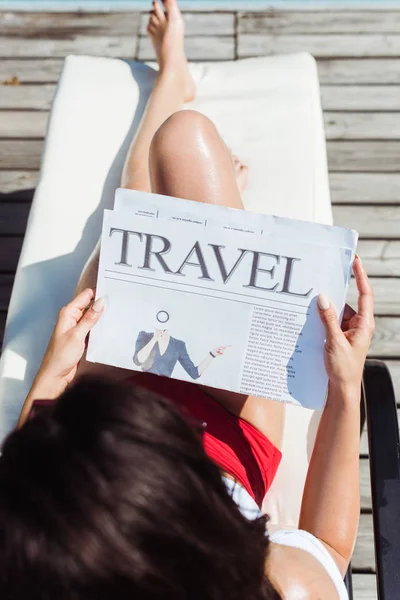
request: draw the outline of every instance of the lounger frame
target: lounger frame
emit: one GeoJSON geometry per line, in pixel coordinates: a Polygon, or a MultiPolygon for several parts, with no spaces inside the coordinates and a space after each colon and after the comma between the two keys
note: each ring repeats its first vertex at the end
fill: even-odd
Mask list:
{"type": "Polygon", "coordinates": [[[389,370],[384,362],[376,360],[367,360],[364,368],[363,387],[369,449],[375,553],[377,580],[378,600],[398,600],[400,596],[400,454],[399,431],[395,394],[389,370]]]}

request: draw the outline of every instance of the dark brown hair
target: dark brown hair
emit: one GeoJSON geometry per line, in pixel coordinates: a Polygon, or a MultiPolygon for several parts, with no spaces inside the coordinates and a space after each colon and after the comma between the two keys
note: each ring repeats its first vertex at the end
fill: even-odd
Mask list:
{"type": "Polygon", "coordinates": [[[250,522],[239,511],[227,491],[218,469],[206,456],[199,437],[166,401],[131,384],[115,384],[105,381],[85,379],[69,389],[52,405],[9,436],[4,445],[0,463],[0,598],[7,600],[234,600],[278,600],[279,596],[265,576],[265,563],[269,543],[265,531],[265,517],[250,522]]]}

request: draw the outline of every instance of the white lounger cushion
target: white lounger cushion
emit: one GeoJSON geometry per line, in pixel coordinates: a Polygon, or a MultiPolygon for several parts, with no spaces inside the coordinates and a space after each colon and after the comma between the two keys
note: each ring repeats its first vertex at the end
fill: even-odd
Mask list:
{"type": "MultiPolygon", "coordinates": [[[[66,59],[51,111],[39,182],[35,195],[10,303],[2,358],[0,364],[0,437],[4,437],[15,424],[22,403],[41,360],[59,308],[71,299],[79,275],[99,236],[103,208],[112,204],[127,149],[139,122],[156,73],[150,66],[113,59],[78,56],[71,56],[66,59]]],[[[324,139],[317,73],[313,57],[304,54],[219,63],[191,64],[198,87],[198,98],[187,108],[195,108],[212,118],[229,147],[249,165],[249,184],[244,199],[246,209],[325,223],[332,223],[324,139]]],[[[271,522],[287,526],[296,526],[307,467],[314,440],[318,416],[307,410],[291,406],[287,408],[282,464],[263,508],[271,515],[271,522]]]]}

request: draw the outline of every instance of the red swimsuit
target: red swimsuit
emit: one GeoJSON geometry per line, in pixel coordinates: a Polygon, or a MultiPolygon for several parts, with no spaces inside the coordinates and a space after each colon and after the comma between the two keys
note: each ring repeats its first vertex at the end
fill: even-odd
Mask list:
{"type": "Polygon", "coordinates": [[[281,452],[259,431],[252,425],[230,413],[215,400],[207,395],[197,386],[187,382],[148,374],[142,374],[132,380],[135,384],[146,388],[170,400],[191,423],[195,420],[204,427],[203,442],[206,453],[218,466],[236,479],[249,493],[260,507],[265,496],[275,476],[282,456],[281,452]]]}

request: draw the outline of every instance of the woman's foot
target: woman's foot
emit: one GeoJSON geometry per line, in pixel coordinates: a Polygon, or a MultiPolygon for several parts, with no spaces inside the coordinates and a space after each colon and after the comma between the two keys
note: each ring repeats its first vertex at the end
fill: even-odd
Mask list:
{"type": "Polygon", "coordinates": [[[195,96],[195,84],[190,74],[187,61],[184,50],[184,21],[176,0],[162,0],[162,5],[158,0],[154,0],[152,4],[147,31],[151,39],[156,52],[160,75],[164,73],[174,75],[177,79],[177,84],[182,86],[183,96],[183,101],[186,102],[193,100],[195,96]]]}
{"type": "Polygon", "coordinates": [[[247,185],[248,173],[248,166],[242,163],[239,157],[231,152],[231,156],[235,172],[236,181],[240,192],[243,193],[247,185]]]}

